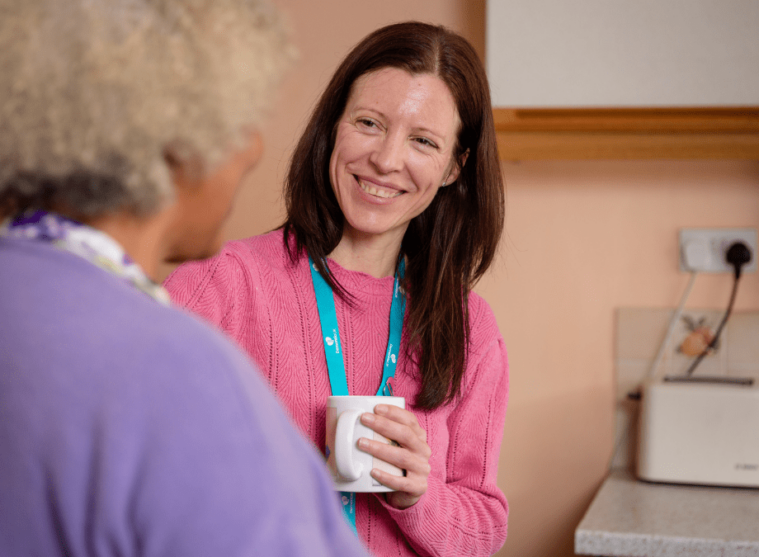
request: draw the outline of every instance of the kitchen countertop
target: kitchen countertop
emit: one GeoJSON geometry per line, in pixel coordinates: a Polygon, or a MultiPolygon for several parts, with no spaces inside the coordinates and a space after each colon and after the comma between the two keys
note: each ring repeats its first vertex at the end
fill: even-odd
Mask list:
{"type": "Polygon", "coordinates": [[[607,477],[575,532],[575,554],[580,555],[646,557],[667,557],[682,556],[705,557],[759,557],[759,489],[657,484],[637,481],[627,469],[614,469],[607,477]]]}

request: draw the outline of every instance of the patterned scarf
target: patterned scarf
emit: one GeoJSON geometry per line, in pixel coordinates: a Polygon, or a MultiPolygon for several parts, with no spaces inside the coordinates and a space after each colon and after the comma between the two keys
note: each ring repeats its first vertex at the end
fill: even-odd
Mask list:
{"type": "Polygon", "coordinates": [[[22,214],[8,221],[0,229],[0,236],[48,243],[60,249],[74,254],[111,273],[120,277],[137,289],[145,293],[164,305],[171,305],[169,295],[163,287],[153,282],[144,272],[141,267],[128,256],[117,242],[107,234],[81,223],[54,213],[40,210],[22,214]]]}

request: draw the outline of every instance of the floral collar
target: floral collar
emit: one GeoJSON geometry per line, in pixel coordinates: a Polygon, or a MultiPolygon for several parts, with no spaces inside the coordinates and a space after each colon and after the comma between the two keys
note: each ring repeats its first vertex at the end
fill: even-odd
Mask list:
{"type": "Polygon", "coordinates": [[[81,223],[54,213],[40,210],[24,213],[7,222],[0,230],[0,236],[11,238],[24,239],[49,243],[62,250],[70,252],[113,274],[118,276],[164,305],[170,305],[170,298],[165,289],[151,280],[137,263],[132,260],[115,240],[103,232],[81,223]]]}

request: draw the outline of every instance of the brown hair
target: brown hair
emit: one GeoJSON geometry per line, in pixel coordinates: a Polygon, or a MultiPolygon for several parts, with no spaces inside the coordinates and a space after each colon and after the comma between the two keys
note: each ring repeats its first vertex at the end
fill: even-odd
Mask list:
{"type": "Polygon", "coordinates": [[[339,296],[350,301],[350,295],[329,276],[323,261],[341,240],[344,218],[332,189],[329,174],[329,162],[334,145],[336,125],[344,110],[354,82],[363,75],[387,67],[400,68],[412,74],[433,74],[446,83],[455,100],[461,124],[454,153],[455,161],[467,159],[456,182],[440,189],[427,209],[411,221],[402,242],[401,254],[408,259],[404,285],[410,296],[405,323],[409,334],[408,355],[419,365],[422,387],[414,406],[423,409],[433,409],[453,400],[460,392],[470,334],[468,298],[471,288],[487,269],[495,256],[504,221],[504,193],[498,157],[487,78],[475,51],[465,39],[443,27],[416,22],[407,22],[388,26],[371,33],[350,52],[336,71],[318,103],[292,157],[285,187],[287,219],[284,225],[285,242],[294,262],[304,249],[339,296]]]}

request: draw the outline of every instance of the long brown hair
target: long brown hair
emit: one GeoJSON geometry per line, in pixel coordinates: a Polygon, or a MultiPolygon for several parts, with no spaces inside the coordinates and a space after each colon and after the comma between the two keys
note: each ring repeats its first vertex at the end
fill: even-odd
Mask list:
{"type": "Polygon", "coordinates": [[[335,73],[321,97],[293,154],[285,186],[287,219],[283,227],[286,244],[293,262],[305,250],[336,293],[349,302],[351,297],[327,272],[323,259],[335,249],[342,237],[344,218],[332,189],[329,174],[329,162],[334,145],[336,126],[345,108],[354,82],[363,75],[387,67],[403,69],[411,74],[433,74],[446,83],[455,100],[461,124],[454,153],[455,161],[466,161],[456,182],[440,189],[427,209],[411,221],[402,241],[401,253],[407,260],[405,287],[410,297],[405,323],[409,334],[408,355],[419,365],[422,388],[414,406],[423,409],[434,409],[455,399],[460,392],[470,334],[468,301],[471,288],[494,260],[504,221],[504,193],[498,157],[487,78],[475,51],[465,39],[443,27],[416,22],[407,22],[388,26],[371,33],[350,52],[335,73]]]}

